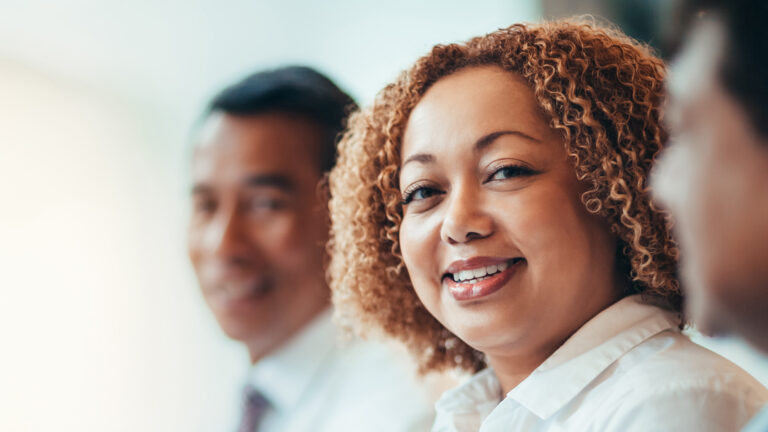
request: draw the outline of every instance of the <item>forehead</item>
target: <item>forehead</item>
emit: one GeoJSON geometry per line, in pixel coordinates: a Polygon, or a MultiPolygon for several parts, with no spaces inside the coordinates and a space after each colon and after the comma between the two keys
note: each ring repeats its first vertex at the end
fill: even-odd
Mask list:
{"type": "Polygon", "coordinates": [[[237,179],[244,175],[249,175],[266,173],[287,175],[299,178],[308,174],[313,178],[319,175],[319,163],[318,158],[323,136],[321,127],[313,122],[300,116],[283,113],[267,113],[245,116],[237,116],[221,113],[213,113],[204,124],[195,147],[193,161],[193,176],[197,181],[205,178],[218,179],[237,179]]]}
{"type": "Polygon", "coordinates": [[[408,121],[403,141],[403,155],[427,150],[438,151],[449,143],[454,146],[457,142],[472,143],[479,137],[491,132],[502,130],[518,130],[540,139],[548,138],[552,133],[539,107],[532,90],[520,76],[496,66],[483,66],[464,69],[437,81],[426,93],[412,111],[408,121]]]}

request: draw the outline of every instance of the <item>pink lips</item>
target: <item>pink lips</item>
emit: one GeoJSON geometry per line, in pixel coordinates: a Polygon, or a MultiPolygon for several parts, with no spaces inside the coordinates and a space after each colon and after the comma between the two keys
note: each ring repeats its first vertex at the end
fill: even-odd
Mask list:
{"type": "Polygon", "coordinates": [[[476,257],[468,260],[457,261],[451,264],[447,269],[447,273],[456,273],[462,270],[466,270],[505,263],[510,264],[505,270],[494,274],[480,281],[473,284],[463,283],[454,281],[450,276],[444,277],[444,283],[455,300],[460,301],[472,300],[487,296],[501,289],[509,280],[523,261],[522,259],[515,260],[485,257],[476,257]]]}

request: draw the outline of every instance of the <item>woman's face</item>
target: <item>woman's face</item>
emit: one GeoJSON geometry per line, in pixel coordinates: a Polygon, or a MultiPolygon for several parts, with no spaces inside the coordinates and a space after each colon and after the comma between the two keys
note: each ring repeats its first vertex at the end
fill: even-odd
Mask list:
{"type": "Polygon", "coordinates": [[[416,293],[437,320],[471,346],[485,353],[493,366],[495,358],[527,358],[542,361],[587,320],[619,298],[615,268],[616,241],[603,220],[587,212],[579,197],[587,188],[577,180],[560,135],[550,128],[539,110],[532,91],[520,77],[493,65],[462,70],[438,81],[427,92],[411,113],[403,140],[400,186],[404,204],[404,215],[400,231],[401,251],[416,293]]]}

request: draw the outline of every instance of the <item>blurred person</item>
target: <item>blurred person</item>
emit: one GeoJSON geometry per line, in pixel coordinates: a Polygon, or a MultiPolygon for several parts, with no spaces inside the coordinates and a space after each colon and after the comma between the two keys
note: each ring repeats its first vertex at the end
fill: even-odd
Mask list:
{"type": "Polygon", "coordinates": [[[336,310],[361,330],[376,328],[407,343],[424,371],[458,367],[476,373],[467,383],[445,393],[438,403],[434,431],[736,431],[768,400],[768,390],[734,364],[689,340],[680,330],[685,321],[677,272],[677,250],[668,229],[666,217],[651,204],[646,181],[654,158],[668,137],[661,123],[664,65],[644,47],[617,31],[574,19],[537,24],[518,24],[460,44],[438,45],[379,94],[372,107],[352,117],[348,131],[340,144],[339,162],[331,174],[332,259],[329,271],[336,310]]]}
{"type": "Polygon", "coordinates": [[[246,346],[252,363],[240,431],[402,431],[421,430],[432,422],[432,409],[404,363],[384,346],[360,342],[338,347],[337,334],[331,320],[329,291],[324,276],[325,241],[328,235],[327,192],[322,186],[326,172],[334,165],[337,136],[345,124],[347,112],[355,106],[354,101],[326,77],[307,67],[290,67],[253,74],[219,93],[211,102],[197,140],[192,163],[193,205],[188,236],[189,254],[205,300],[225,334],[246,346]]]}
{"type": "MultiPolygon", "coordinates": [[[[768,3],[761,1],[729,0],[695,0],[683,3],[682,20],[676,20],[674,29],[688,34],[672,64],[668,84],[669,99],[667,117],[674,143],[661,157],[652,183],[656,197],[672,213],[675,233],[680,243],[682,276],[689,300],[687,310],[702,333],[715,335],[738,334],[768,355],[768,107],[768,3]]],[[[753,426],[757,430],[768,431],[768,410],[764,410],[753,426]]]]}

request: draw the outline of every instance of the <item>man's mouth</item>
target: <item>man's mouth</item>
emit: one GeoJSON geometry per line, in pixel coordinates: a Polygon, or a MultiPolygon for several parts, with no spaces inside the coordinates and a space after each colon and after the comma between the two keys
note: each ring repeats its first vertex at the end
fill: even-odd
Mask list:
{"type": "Polygon", "coordinates": [[[271,278],[251,276],[253,277],[223,278],[209,285],[210,289],[206,290],[210,293],[232,301],[248,299],[257,299],[267,294],[272,291],[273,285],[271,278]]]}

